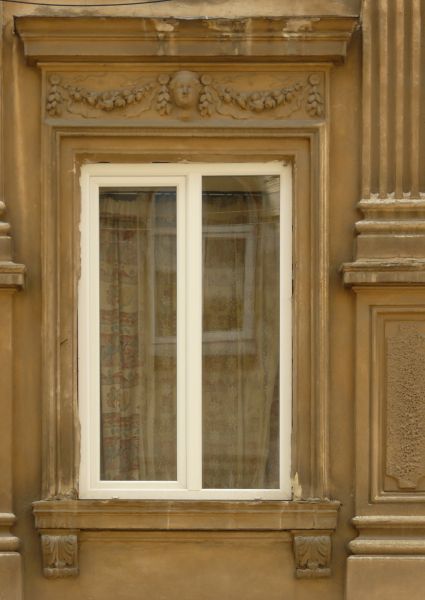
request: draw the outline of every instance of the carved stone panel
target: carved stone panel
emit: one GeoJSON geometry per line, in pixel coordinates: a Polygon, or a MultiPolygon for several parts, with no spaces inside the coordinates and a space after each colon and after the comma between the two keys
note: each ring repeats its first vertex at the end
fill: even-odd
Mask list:
{"type": "Polygon", "coordinates": [[[386,476],[384,490],[416,491],[425,489],[425,321],[413,320],[392,320],[385,323],[385,373],[386,377],[385,428],[386,446],[385,469],[386,476]]]}
{"type": "Polygon", "coordinates": [[[296,574],[297,578],[306,578],[329,577],[331,574],[330,564],[331,556],[331,539],[330,535],[316,535],[294,534],[294,554],[296,569],[296,574]]]}
{"type": "Polygon", "coordinates": [[[243,73],[208,72],[182,69],[177,71],[154,73],[143,73],[134,72],[109,74],[97,73],[51,73],[47,75],[45,108],[47,116],[55,118],[113,119],[146,118],[188,120],[229,119],[233,120],[260,119],[287,119],[293,115],[303,119],[323,119],[325,114],[324,87],[324,72],[272,72],[263,74],[259,83],[257,74],[248,71],[243,73]]]}
{"type": "Polygon", "coordinates": [[[49,578],[60,578],[77,576],[79,572],[78,563],[78,540],[76,534],[64,534],[60,535],[44,534],[41,537],[41,543],[43,566],[43,574],[49,578]]]}

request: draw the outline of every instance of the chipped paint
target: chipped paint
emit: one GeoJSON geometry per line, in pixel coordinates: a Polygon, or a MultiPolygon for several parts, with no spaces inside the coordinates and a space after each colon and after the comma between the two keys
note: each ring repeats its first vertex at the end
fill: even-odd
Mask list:
{"type": "Polygon", "coordinates": [[[314,18],[296,18],[288,19],[285,24],[282,30],[282,33],[299,33],[312,32],[314,29],[314,23],[319,22],[321,18],[316,17],[314,18]]]}

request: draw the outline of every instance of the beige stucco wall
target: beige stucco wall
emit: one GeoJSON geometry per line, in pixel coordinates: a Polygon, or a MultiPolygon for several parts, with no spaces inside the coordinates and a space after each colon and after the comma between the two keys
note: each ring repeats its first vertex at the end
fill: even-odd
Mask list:
{"type": "MultiPolygon", "coordinates": [[[[314,597],[339,600],[343,598],[347,541],[354,535],[349,523],[353,509],[353,297],[350,291],[343,288],[339,272],[340,263],[352,259],[353,224],[359,191],[360,54],[358,36],[352,41],[346,64],[331,70],[330,186],[331,360],[331,392],[330,453],[332,496],[342,502],[338,529],[334,541],[333,575],[330,579],[297,581],[294,577],[292,549],[288,539],[270,534],[223,534],[218,538],[175,533],[158,536],[146,535],[147,540],[122,539],[116,534],[84,534],[80,549],[81,574],[78,579],[50,581],[42,577],[39,539],[33,524],[31,503],[40,498],[41,464],[41,363],[40,333],[41,313],[40,216],[40,78],[38,70],[25,65],[20,41],[12,32],[11,15],[24,12],[7,8],[5,18],[4,52],[5,56],[4,76],[6,83],[4,92],[5,190],[15,243],[15,258],[26,265],[28,272],[26,290],[16,296],[14,314],[15,341],[14,352],[14,508],[18,521],[16,532],[22,542],[25,598],[33,600],[119,598],[131,600],[142,597],[171,599],[192,598],[211,600],[216,598],[257,600],[289,597],[301,600],[314,597]]],[[[242,2],[208,2],[208,13],[218,15],[240,14],[242,2]]],[[[194,16],[194,2],[173,5],[173,14],[194,16]]],[[[262,2],[261,13],[276,14],[278,2],[262,2]]],[[[243,14],[258,12],[258,2],[243,2],[243,14]]],[[[205,4],[195,6],[200,16],[207,13],[205,4]]],[[[154,8],[158,14],[168,14],[165,6],[154,8]]],[[[320,2],[314,2],[315,8],[320,11],[320,2]]]]}
{"type": "MultiPolygon", "coordinates": [[[[131,600],[145,596],[170,600],[179,598],[249,600],[292,598],[299,600],[314,598],[343,600],[348,542],[357,535],[349,522],[355,514],[354,499],[355,403],[355,297],[351,290],[343,287],[340,271],[341,264],[353,260],[354,223],[358,218],[356,205],[360,197],[361,119],[361,42],[359,32],[352,39],[345,64],[330,69],[329,149],[330,253],[330,483],[331,497],[342,502],[337,531],[333,539],[332,577],[323,579],[295,580],[290,537],[284,533],[231,533],[156,532],[142,535],[86,532],[81,536],[80,553],[81,574],[75,579],[47,580],[42,575],[39,536],[34,527],[31,503],[41,498],[41,371],[41,243],[40,150],[41,136],[40,71],[26,65],[21,42],[13,32],[13,15],[35,14],[54,15],[169,16],[171,12],[175,17],[321,14],[325,10],[333,10],[336,14],[357,15],[360,2],[355,0],[345,2],[322,0],[303,2],[269,0],[249,1],[181,2],[138,8],[65,10],[6,5],[4,9],[3,111],[4,195],[13,234],[15,260],[27,266],[26,289],[14,297],[13,326],[13,509],[17,519],[15,532],[21,541],[24,581],[24,598],[31,600],[121,598],[131,600]]],[[[377,572],[373,564],[369,568],[373,581],[377,572]]]]}

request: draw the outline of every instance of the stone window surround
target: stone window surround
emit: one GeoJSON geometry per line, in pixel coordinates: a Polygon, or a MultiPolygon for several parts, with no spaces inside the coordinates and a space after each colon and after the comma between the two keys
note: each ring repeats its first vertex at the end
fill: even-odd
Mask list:
{"type": "MultiPolygon", "coordinates": [[[[328,310],[327,237],[328,76],[330,64],[341,62],[357,20],[351,18],[210,20],[172,21],[152,19],[107,19],[100,28],[96,18],[68,19],[23,16],[15,22],[29,64],[36,64],[42,71],[43,137],[43,274],[43,365],[44,408],[43,499],[34,504],[35,521],[42,537],[44,574],[49,577],[75,576],[78,572],[78,537],[86,530],[172,531],[177,530],[287,532],[293,540],[297,577],[329,576],[330,572],[330,534],[335,530],[339,502],[329,501],[327,329],[328,310]],[[79,167],[86,161],[136,162],[189,160],[195,155],[199,161],[290,160],[295,166],[294,191],[294,277],[295,311],[294,334],[294,412],[293,463],[294,497],[292,502],[78,501],[78,429],[76,383],[76,283],[78,276],[79,167]],[[123,119],[128,103],[128,94],[122,97],[103,92],[89,89],[82,103],[91,113],[73,113],[76,103],[80,111],[81,102],[73,82],[65,81],[71,70],[84,80],[96,70],[116,75],[125,60],[131,71],[146,68],[164,86],[182,68],[198,74],[206,95],[210,92],[216,111],[187,114],[160,113],[161,119],[123,119]],[[306,93],[295,90],[301,99],[294,114],[280,114],[276,95],[269,101],[268,90],[235,92],[235,112],[221,113],[220,80],[213,90],[201,73],[218,74],[223,71],[246,78],[259,67],[290,79],[302,73],[306,93]],[[65,92],[65,115],[55,109],[65,92]],[[241,111],[247,111],[248,121],[238,121],[241,111]],[[246,142],[255,140],[250,149],[246,142]]],[[[287,86],[282,89],[286,106],[287,86]]]]}

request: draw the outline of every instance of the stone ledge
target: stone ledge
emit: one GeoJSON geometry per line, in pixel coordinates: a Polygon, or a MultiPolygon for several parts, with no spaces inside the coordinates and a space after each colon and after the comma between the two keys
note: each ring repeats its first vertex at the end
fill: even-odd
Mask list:
{"type": "Polygon", "coordinates": [[[425,259],[401,259],[385,260],[379,259],[375,260],[371,259],[362,261],[359,260],[351,263],[344,263],[341,268],[344,285],[348,286],[375,285],[425,285],[425,259]]]}
{"type": "Polygon", "coordinates": [[[15,17],[15,29],[24,44],[25,54],[30,63],[82,61],[138,61],[191,60],[212,59],[220,61],[244,62],[249,61],[342,62],[346,55],[348,43],[358,24],[358,18],[333,16],[313,17],[252,17],[236,19],[211,18],[197,19],[120,18],[80,17],[29,17],[15,17]]]}
{"type": "Polygon", "coordinates": [[[44,530],[48,529],[101,530],[216,530],[235,531],[272,530],[335,530],[340,503],[336,501],[287,502],[271,501],[186,501],[66,500],[34,502],[33,506],[36,528],[44,530]]]}

